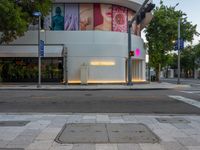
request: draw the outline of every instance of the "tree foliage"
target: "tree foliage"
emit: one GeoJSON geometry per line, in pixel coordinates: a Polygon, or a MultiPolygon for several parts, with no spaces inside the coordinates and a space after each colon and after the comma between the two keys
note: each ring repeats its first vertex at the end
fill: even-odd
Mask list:
{"type": "Polygon", "coordinates": [[[160,68],[166,64],[167,56],[168,52],[173,50],[174,48],[174,42],[177,38],[178,34],[178,19],[180,16],[181,20],[181,36],[185,41],[189,41],[190,43],[193,39],[193,36],[198,34],[196,30],[196,25],[192,25],[191,22],[187,21],[187,15],[180,10],[179,11],[175,10],[175,5],[174,7],[170,6],[169,7],[164,5],[162,0],[160,2],[160,7],[156,7],[153,13],[154,17],[145,31],[146,33],[146,38],[148,42],[148,50],[150,61],[150,66],[154,68],[156,72],[157,80],[159,80],[159,76],[160,68]]]}
{"type": "Polygon", "coordinates": [[[24,31],[25,33],[28,29],[29,24],[33,22],[34,18],[32,14],[35,11],[40,11],[43,15],[43,16],[47,15],[50,9],[51,5],[51,0],[1,0],[0,3],[0,29],[1,35],[0,44],[4,42],[7,43],[12,41],[18,37],[24,35],[24,31]]]}
{"type": "Polygon", "coordinates": [[[196,69],[200,67],[200,43],[194,46],[187,46],[184,50],[181,55],[181,66],[184,71],[185,77],[189,77],[194,76],[194,69],[196,69]]]}

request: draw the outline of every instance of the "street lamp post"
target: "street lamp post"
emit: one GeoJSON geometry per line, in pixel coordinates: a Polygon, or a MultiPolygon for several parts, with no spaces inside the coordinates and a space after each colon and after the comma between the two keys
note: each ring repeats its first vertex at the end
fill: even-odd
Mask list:
{"type": "Polygon", "coordinates": [[[38,83],[37,87],[40,88],[41,86],[41,61],[40,46],[40,31],[41,17],[41,12],[34,12],[33,15],[34,16],[38,18],[38,83]]]}

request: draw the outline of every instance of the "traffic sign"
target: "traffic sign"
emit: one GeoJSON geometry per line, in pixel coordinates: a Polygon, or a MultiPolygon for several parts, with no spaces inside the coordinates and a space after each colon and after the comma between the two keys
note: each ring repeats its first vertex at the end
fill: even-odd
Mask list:
{"type": "Polygon", "coordinates": [[[184,49],[184,40],[182,39],[180,39],[180,49],[184,49]]]}
{"type": "Polygon", "coordinates": [[[183,39],[180,39],[175,41],[175,45],[174,45],[174,48],[175,50],[179,50],[180,49],[181,50],[181,49],[184,49],[184,40],[183,39]],[[179,45],[178,45],[178,42],[179,42],[179,45]],[[179,46],[179,47],[178,47],[179,46]]]}
{"type": "Polygon", "coordinates": [[[40,46],[39,44],[40,50],[40,56],[43,57],[44,57],[44,41],[42,40],[40,40],[40,46]]]}

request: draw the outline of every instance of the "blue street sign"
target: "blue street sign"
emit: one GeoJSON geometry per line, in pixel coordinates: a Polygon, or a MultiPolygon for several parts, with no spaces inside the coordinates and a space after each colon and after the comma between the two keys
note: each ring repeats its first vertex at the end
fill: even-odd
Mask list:
{"type": "Polygon", "coordinates": [[[180,39],[180,49],[184,49],[184,40],[182,39],[180,39]]]}
{"type": "Polygon", "coordinates": [[[174,47],[175,50],[181,49],[179,50],[184,49],[184,40],[182,39],[178,39],[180,40],[176,40],[174,47]],[[178,43],[179,41],[179,46],[181,47],[178,47],[178,43]]]}
{"type": "Polygon", "coordinates": [[[44,41],[42,40],[40,40],[40,46],[39,44],[40,50],[40,56],[43,57],[44,57],[44,41]]]}

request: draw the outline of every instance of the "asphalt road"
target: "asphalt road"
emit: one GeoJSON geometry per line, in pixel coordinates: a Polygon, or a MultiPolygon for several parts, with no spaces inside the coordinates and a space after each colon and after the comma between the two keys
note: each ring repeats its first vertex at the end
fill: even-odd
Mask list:
{"type": "MultiPolygon", "coordinates": [[[[181,84],[185,84],[190,85],[193,87],[200,88],[200,79],[190,79],[192,78],[187,79],[185,78],[181,78],[180,81],[181,84]]],[[[161,81],[168,82],[168,83],[172,83],[176,84],[178,79],[176,78],[162,78],[161,81]]]]}
{"type": "Polygon", "coordinates": [[[170,114],[200,114],[200,108],[195,107],[191,105],[176,100],[169,97],[168,95],[176,95],[185,97],[200,101],[200,88],[199,90],[199,94],[197,89],[189,89],[184,91],[172,90],[115,90],[117,91],[112,90],[82,91],[68,91],[62,90],[52,91],[45,91],[37,90],[33,91],[11,90],[0,90],[0,112],[12,112],[17,113],[15,112],[48,113],[87,113],[133,113],[170,114]],[[196,91],[195,93],[191,93],[190,91],[196,91]]]}

